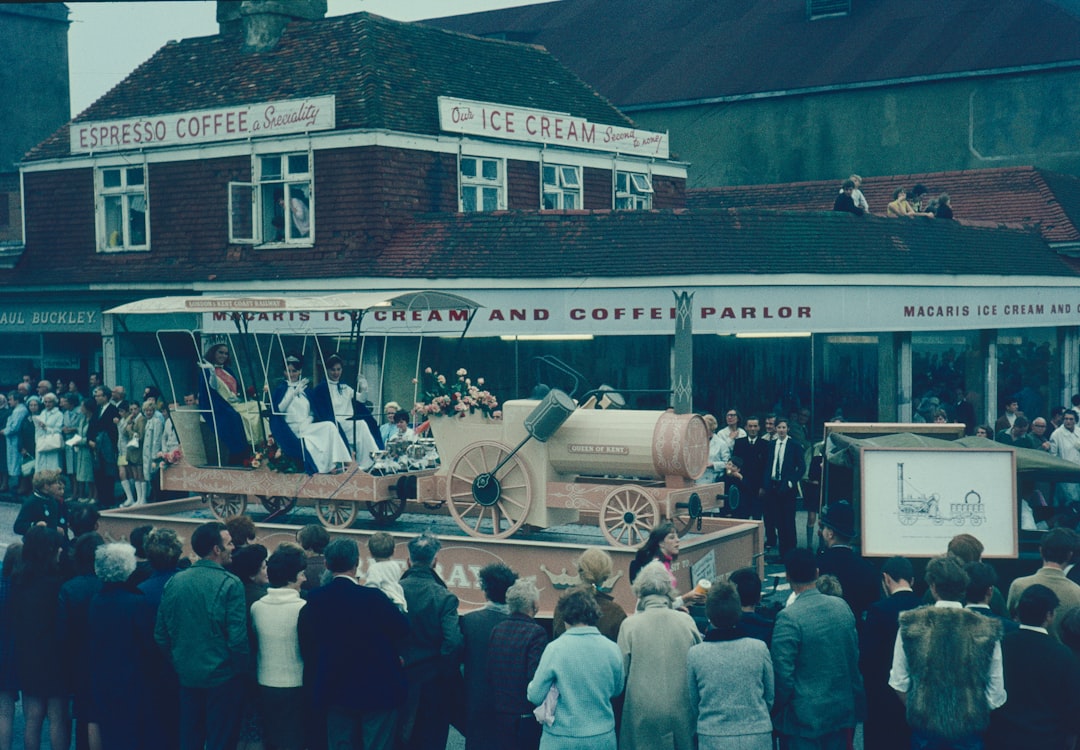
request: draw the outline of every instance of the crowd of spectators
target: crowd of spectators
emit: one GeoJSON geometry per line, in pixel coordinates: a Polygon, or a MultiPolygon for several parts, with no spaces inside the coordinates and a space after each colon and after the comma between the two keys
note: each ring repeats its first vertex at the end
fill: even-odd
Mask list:
{"type": "Polygon", "coordinates": [[[163,462],[179,449],[179,440],[169,416],[169,409],[156,386],[147,386],[138,399],[129,399],[124,386],[107,387],[98,374],[90,374],[88,394],[84,395],[74,381],[53,383],[45,378],[35,384],[28,374],[0,405],[0,454],[6,458],[0,466],[0,486],[23,501],[34,495],[33,476],[40,471],[58,471],[64,485],[62,497],[75,501],[96,501],[101,508],[142,504],[158,497],[154,482],[163,462]]]}
{"type": "MultiPolygon", "coordinates": [[[[465,615],[439,573],[440,540],[427,532],[409,538],[404,558],[389,534],[372,535],[363,556],[355,539],[330,540],[320,525],[299,529],[296,540],[267,549],[248,516],[201,524],[190,536],[194,561],[182,558],[183,542],[171,528],[138,527],[125,542],[105,543],[91,511],[72,518],[73,541],[46,523],[32,524],[6,554],[0,576],[0,750],[9,749],[15,702],[21,696],[28,746],[38,747],[46,725],[52,747],[99,748],[444,748],[451,724],[463,733],[468,748],[673,748],[851,748],[857,723],[864,722],[865,748],[1064,748],[1080,727],[1080,568],[1071,567],[1080,536],[1065,527],[1052,530],[1042,539],[1042,568],[1001,592],[978,539],[963,533],[925,567],[926,596],[916,595],[912,562],[894,557],[878,566],[858,556],[851,505],[843,501],[827,506],[819,518],[820,552],[797,546],[783,557],[791,593],[783,609],[761,607],[762,581],[753,567],[722,576],[705,590],[678,594],[672,573],[679,553],[665,525],[638,551],[630,578],[637,605],[629,614],[606,592],[619,577],[607,552],[591,547],[577,559],[578,585],[564,592],[555,607],[554,641],[538,620],[540,590],[500,562],[477,571],[486,606],[465,615]]],[[[42,470],[34,484],[59,482],[57,470],[42,470]]]]}

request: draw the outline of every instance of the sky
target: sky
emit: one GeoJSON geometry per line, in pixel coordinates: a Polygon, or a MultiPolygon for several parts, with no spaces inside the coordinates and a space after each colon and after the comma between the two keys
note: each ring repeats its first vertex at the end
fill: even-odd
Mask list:
{"type": "MultiPolygon", "coordinates": [[[[168,41],[217,34],[216,3],[211,0],[164,1],[144,0],[140,2],[70,2],[69,53],[71,112],[73,118],[107,92],[168,41]]],[[[408,21],[531,4],[544,0],[328,0],[328,16],[340,15],[364,10],[393,19],[408,21]]]]}

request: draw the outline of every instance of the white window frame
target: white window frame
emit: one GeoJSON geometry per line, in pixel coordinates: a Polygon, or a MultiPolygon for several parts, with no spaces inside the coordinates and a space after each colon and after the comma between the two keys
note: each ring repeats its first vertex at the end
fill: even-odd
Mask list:
{"type": "Polygon", "coordinates": [[[97,238],[97,251],[101,253],[128,252],[148,252],[150,248],[150,220],[148,186],[148,165],[144,162],[139,164],[126,164],[97,167],[95,171],[95,215],[97,238]],[[132,241],[132,214],[138,211],[141,205],[144,224],[144,242],[132,241]],[[108,205],[119,199],[122,227],[110,229],[108,218],[108,205]],[[117,173],[121,179],[119,185],[105,186],[106,173],[117,173]],[[131,183],[136,172],[140,173],[141,183],[131,183]]]}
{"type": "Polygon", "coordinates": [[[308,150],[259,153],[252,155],[253,182],[236,181],[228,183],[228,228],[230,244],[247,244],[265,247],[313,247],[315,232],[315,196],[313,154],[308,150]],[[295,215],[287,209],[278,217],[280,225],[272,223],[276,213],[274,194],[275,190],[281,190],[289,205],[294,206],[292,201],[296,197],[295,215]],[[279,172],[267,176],[262,173],[267,159],[279,159],[279,172]],[[293,171],[290,158],[302,156],[306,158],[306,169],[293,171]],[[307,233],[303,233],[299,222],[306,202],[307,233]]]}
{"type": "Polygon", "coordinates": [[[506,210],[506,164],[504,158],[464,154],[459,154],[458,165],[459,192],[459,212],[487,212],[501,210],[506,210]],[[485,194],[490,195],[494,190],[496,203],[495,207],[485,207],[485,194]],[[484,165],[494,165],[496,172],[496,178],[485,177],[484,165]],[[474,175],[466,175],[465,169],[466,163],[472,163],[474,175]],[[471,208],[466,208],[466,193],[472,193],[471,208]]]}
{"type": "Polygon", "coordinates": [[[651,176],[645,173],[626,170],[616,170],[614,175],[613,206],[614,210],[651,210],[654,192],[651,176]]]}
{"type": "Polygon", "coordinates": [[[580,210],[583,206],[582,170],[580,166],[542,162],[540,166],[541,188],[540,204],[541,210],[580,210]],[[553,179],[549,180],[549,171],[553,179]]]}

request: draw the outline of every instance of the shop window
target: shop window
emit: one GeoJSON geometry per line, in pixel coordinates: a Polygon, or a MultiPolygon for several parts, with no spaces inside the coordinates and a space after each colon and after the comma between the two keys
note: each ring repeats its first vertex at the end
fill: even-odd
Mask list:
{"type": "Polygon", "coordinates": [[[542,169],[543,180],[542,195],[542,208],[548,210],[569,210],[581,208],[581,189],[580,168],[573,166],[543,164],[542,169]]]}
{"type": "Polygon", "coordinates": [[[1029,328],[1025,329],[1002,329],[997,332],[997,399],[991,406],[998,410],[991,413],[991,417],[996,419],[1004,415],[1006,404],[1013,399],[1017,400],[1020,411],[1031,421],[1038,417],[1048,418],[1051,410],[1059,404],[1062,387],[1056,332],[1055,328],[1029,328]]]}
{"type": "Polygon", "coordinates": [[[912,366],[912,419],[916,422],[932,422],[937,409],[944,410],[949,421],[955,419],[960,398],[969,392],[974,393],[971,402],[977,416],[984,413],[980,396],[985,358],[978,331],[945,331],[912,334],[911,344],[912,366]]]}
{"type": "Polygon", "coordinates": [[[503,163],[499,159],[462,156],[460,160],[459,176],[460,192],[460,211],[465,212],[486,212],[499,210],[505,208],[503,170],[503,163]]]}
{"type": "Polygon", "coordinates": [[[0,227],[6,227],[10,225],[10,194],[6,193],[0,193],[0,227]]]}
{"type": "Polygon", "coordinates": [[[144,165],[102,168],[96,171],[98,244],[99,252],[114,252],[138,250],[149,250],[148,227],[148,205],[144,165]]]}
{"type": "Polygon", "coordinates": [[[258,155],[255,164],[255,183],[232,182],[229,186],[229,239],[231,243],[273,245],[311,245],[314,234],[314,198],[311,154],[305,152],[285,154],[258,155]]]}
{"type": "Polygon", "coordinates": [[[616,210],[649,210],[652,206],[653,188],[650,177],[646,174],[633,172],[617,171],[615,179],[615,202],[614,206],[616,210]]]}

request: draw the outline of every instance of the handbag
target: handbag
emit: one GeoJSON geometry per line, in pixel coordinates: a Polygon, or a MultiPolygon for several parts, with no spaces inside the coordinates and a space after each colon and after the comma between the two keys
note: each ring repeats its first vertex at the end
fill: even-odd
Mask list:
{"type": "Polygon", "coordinates": [[[139,446],[139,435],[134,435],[125,445],[126,448],[132,448],[137,449],[139,446]]]}
{"type": "Polygon", "coordinates": [[[50,433],[37,438],[35,442],[35,448],[37,453],[46,452],[57,451],[61,449],[63,445],[63,441],[61,433],[50,433]]]}
{"type": "Polygon", "coordinates": [[[21,475],[25,477],[31,477],[34,473],[36,464],[35,459],[31,458],[24,461],[20,468],[21,475]]]}

